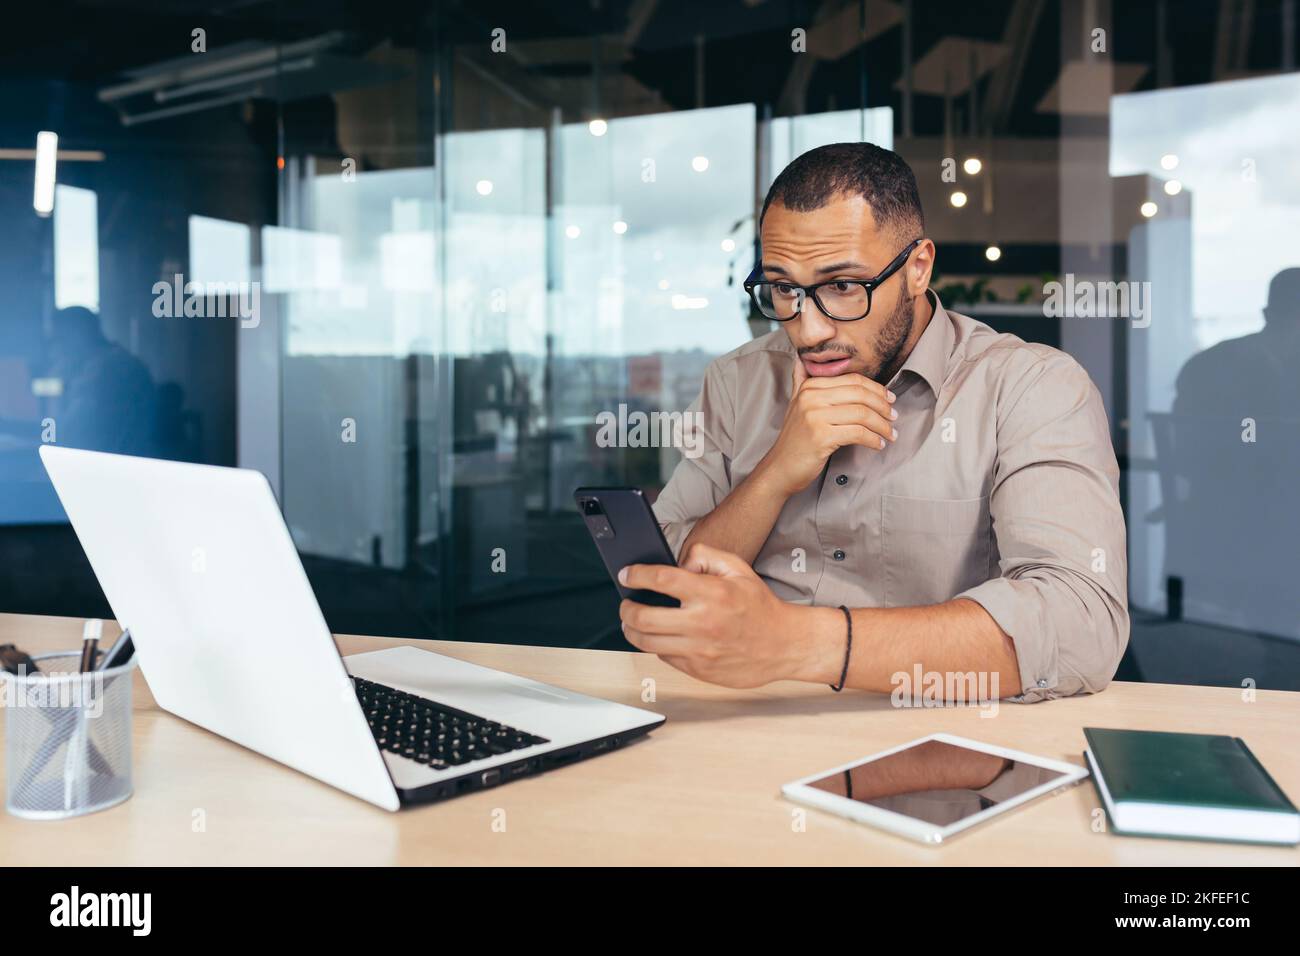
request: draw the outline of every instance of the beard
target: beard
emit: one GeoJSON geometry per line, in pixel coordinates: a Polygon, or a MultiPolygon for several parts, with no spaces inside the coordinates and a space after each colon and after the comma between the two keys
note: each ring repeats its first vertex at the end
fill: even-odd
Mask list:
{"type": "MultiPolygon", "coordinates": [[[[875,362],[865,362],[859,373],[883,385],[895,374],[906,358],[902,354],[910,336],[914,322],[914,295],[909,295],[905,288],[893,310],[876,332],[872,350],[876,356],[875,362]]],[[[850,343],[830,340],[811,347],[800,348],[796,351],[800,358],[829,351],[854,356],[862,356],[863,352],[850,343]]]]}
{"type": "Polygon", "coordinates": [[[910,295],[904,290],[893,311],[881,327],[876,337],[875,352],[879,358],[874,366],[864,369],[864,373],[873,380],[883,385],[891,378],[901,364],[899,358],[911,332],[914,319],[913,305],[915,296],[910,295]]]}

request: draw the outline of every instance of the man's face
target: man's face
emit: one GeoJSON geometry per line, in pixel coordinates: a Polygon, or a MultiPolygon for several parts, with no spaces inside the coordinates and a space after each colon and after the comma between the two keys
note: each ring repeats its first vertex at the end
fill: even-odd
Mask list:
{"type": "MultiPolygon", "coordinates": [[[[787,280],[803,286],[839,279],[870,280],[886,267],[911,239],[877,228],[870,206],[861,196],[838,197],[819,209],[796,213],[775,201],[768,209],[761,227],[763,273],[770,280],[787,280]]],[[[934,248],[927,240],[914,251],[905,266],[872,291],[870,314],[858,321],[838,322],[828,318],[809,297],[800,316],[782,324],[810,376],[833,376],[856,372],[882,382],[900,366],[915,326],[915,301],[928,287],[934,248]]]]}

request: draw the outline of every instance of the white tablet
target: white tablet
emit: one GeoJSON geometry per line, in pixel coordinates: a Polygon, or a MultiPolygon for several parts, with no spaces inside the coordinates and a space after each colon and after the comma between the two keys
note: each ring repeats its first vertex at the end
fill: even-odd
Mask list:
{"type": "Polygon", "coordinates": [[[935,846],[965,830],[1045,794],[1057,792],[1080,782],[1089,775],[1084,767],[941,733],[911,741],[874,755],[785,785],[781,792],[792,800],[935,846]]]}

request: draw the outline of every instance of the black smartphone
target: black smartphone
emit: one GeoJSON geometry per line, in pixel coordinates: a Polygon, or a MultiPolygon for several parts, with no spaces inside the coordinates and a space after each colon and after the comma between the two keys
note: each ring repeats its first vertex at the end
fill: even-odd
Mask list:
{"type": "Polygon", "coordinates": [[[617,574],[623,567],[634,564],[656,564],[676,566],[674,556],[642,491],[633,487],[581,487],[574,492],[575,502],[608,571],[622,597],[646,604],[665,607],[677,607],[681,604],[676,598],[653,591],[626,588],[617,581],[617,574]]]}

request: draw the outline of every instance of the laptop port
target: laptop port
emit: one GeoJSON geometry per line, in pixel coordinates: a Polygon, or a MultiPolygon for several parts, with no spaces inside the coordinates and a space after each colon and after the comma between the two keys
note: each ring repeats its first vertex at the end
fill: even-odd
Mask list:
{"type": "Polygon", "coordinates": [[[501,774],[498,768],[482,772],[480,779],[481,785],[486,788],[495,786],[500,783],[501,778],[501,774]]]}
{"type": "Polygon", "coordinates": [[[580,749],[571,750],[551,755],[545,755],[541,758],[547,767],[557,767],[568,763],[581,757],[582,753],[580,749]]]}

